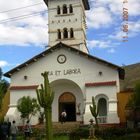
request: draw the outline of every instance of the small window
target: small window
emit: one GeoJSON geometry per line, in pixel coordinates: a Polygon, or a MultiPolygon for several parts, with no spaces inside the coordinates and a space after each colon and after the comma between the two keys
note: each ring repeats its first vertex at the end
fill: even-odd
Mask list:
{"type": "Polygon", "coordinates": [[[61,39],[61,32],[59,28],[58,31],[58,39],[61,39]]]}
{"type": "Polygon", "coordinates": [[[73,38],[74,36],[73,28],[71,28],[70,31],[70,38],[73,38]]]}
{"type": "Polygon", "coordinates": [[[73,13],[73,8],[71,4],[69,6],[69,13],[73,13]]]}
{"type": "Polygon", "coordinates": [[[63,7],[63,14],[67,14],[67,5],[64,4],[63,7]]]}
{"type": "Polygon", "coordinates": [[[61,11],[60,6],[57,6],[57,14],[61,14],[61,11]]]}
{"type": "Polygon", "coordinates": [[[67,38],[68,38],[68,32],[67,28],[64,28],[63,31],[63,35],[64,39],[67,38]]]}

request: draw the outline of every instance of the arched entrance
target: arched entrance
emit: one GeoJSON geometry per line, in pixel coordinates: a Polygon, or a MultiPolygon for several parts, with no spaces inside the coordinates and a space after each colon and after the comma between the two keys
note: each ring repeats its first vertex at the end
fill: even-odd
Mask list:
{"type": "MultiPolygon", "coordinates": [[[[75,96],[71,93],[70,92],[66,92],[62,94],[59,98],[59,117],[61,114],[61,112],[65,110],[67,114],[67,120],[65,121],[76,121],[76,100],[75,96]]],[[[60,119],[59,120],[60,122],[60,119]]]]}

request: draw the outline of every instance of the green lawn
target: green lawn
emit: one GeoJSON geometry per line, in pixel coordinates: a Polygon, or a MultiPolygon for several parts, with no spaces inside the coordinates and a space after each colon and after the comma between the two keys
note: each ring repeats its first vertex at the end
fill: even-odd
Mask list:
{"type": "MultiPolygon", "coordinates": [[[[54,140],[70,140],[68,136],[54,136],[54,140]]],[[[45,138],[40,139],[42,138],[32,138],[29,140],[45,140],[45,138]]],[[[16,140],[23,140],[25,139],[21,136],[16,138],[18,139],[16,140]]]]}
{"type": "MultiPolygon", "coordinates": [[[[122,136],[122,137],[112,137],[112,138],[105,139],[105,140],[140,140],[140,134],[132,134],[127,136],[122,136]]],[[[95,140],[95,139],[81,139],[81,140],[95,140]]],[[[104,140],[104,139],[101,139],[101,140],[104,140]]],[[[98,140],[97,138],[96,140],[98,140]]],[[[100,139],[99,139],[100,140],[100,139]]]]}
{"type": "Polygon", "coordinates": [[[109,140],[140,140],[140,134],[131,134],[124,136],[111,139],[109,140]]]}
{"type": "Polygon", "coordinates": [[[56,136],[55,135],[54,140],[69,140],[69,137],[67,136],[56,136]]]}

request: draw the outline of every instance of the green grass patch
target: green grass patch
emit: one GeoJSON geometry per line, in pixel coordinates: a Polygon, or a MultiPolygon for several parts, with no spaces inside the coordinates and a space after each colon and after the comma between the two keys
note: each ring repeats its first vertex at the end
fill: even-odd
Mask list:
{"type": "MultiPolygon", "coordinates": [[[[54,138],[52,139],[57,140],[70,140],[69,136],[63,135],[59,136],[54,136],[54,138]]],[[[45,140],[45,138],[33,137],[35,138],[31,137],[33,138],[30,138],[30,140],[45,140]]],[[[24,140],[26,139],[22,136],[18,136],[17,139],[18,140],[24,140]]]]}
{"type": "MultiPolygon", "coordinates": [[[[140,134],[136,133],[135,134],[129,134],[130,135],[120,136],[120,137],[115,136],[115,137],[112,137],[112,138],[102,139],[102,140],[140,140],[140,134]]],[[[81,139],[81,140],[98,140],[98,139],[81,139]]],[[[100,140],[100,139],[99,140],[100,140]]]]}
{"type": "Polygon", "coordinates": [[[111,140],[140,140],[140,134],[134,133],[136,134],[131,134],[120,137],[118,137],[110,139],[111,140]]]}
{"type": "Polygon", "coordinates": [[[54,140],[69,140],[69,136],[65,136],[61,135],[63,136],[54,136],[54,140]]]}

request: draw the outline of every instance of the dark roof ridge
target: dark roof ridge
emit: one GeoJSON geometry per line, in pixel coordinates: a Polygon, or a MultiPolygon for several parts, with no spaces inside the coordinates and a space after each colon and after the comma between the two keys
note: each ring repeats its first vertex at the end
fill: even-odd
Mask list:
{"type": "Polygon", "coordinates": [[[138,62],[136,63],[130,64],[122,66],[123,68],[136,65],[140,65],[140,62],[138,62]]]}

